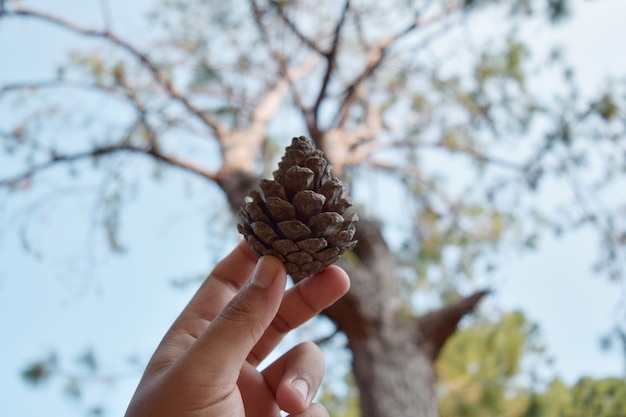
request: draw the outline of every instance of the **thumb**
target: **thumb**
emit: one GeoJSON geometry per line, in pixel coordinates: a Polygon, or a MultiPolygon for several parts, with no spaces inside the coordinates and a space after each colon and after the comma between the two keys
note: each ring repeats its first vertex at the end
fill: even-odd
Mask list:
{"type": "Polygon", "coordinates": [[[286,274],[284,266],[278,258],[266,256],[260,259],[253,274],[251,279],[212,322],[198,339],[189,353],[198,369],[213,375],[217,379],[223,382],[236,382],[242,366],[248,355],[261,337],[275,316],[281,303],[286,283],[286,274]]]}

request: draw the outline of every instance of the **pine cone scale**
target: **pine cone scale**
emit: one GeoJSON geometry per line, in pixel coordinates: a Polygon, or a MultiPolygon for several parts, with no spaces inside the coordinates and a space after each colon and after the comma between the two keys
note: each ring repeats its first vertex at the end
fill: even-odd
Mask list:
{"type": "Polygon", "coordinates": [[[285,221],[296,218],[296,210],[294,206],[290,203],[278,197],[268,197],[265,201],[265,207],[271,218],[278,222],[285,221]]]}
{"type": "Polygon", "coordinates": [[[295,194],[293,201],[297,214],[298,218],[310,218],[322,212],[326,199],[323,195],[310,190],[304,190],[295,194]]]}
{"type": "Polygon", "coordinates": [[[280,239],[272,242],[272,247],[280,253],[285,256],[293,252],[297,252],[300,248],[296,243],[289,239],[280,239]]]}
{"type": "Polygon", "coordinates": [[[277,224],[277,228],[281,233],[283,237],[290,239],[294,241],[298,241],[307,238],[311,235],[312,231],[309,227],[298,220],[291,220],[287,221],[284,221],[277,224]]]}
{"type": "Polygon", "coordinates": [[[312,253],[318,252],[318,251],[327,247],[329,243],[323,238],[310,238],[297,242],[297,247],[307,252],[312,253]]]}

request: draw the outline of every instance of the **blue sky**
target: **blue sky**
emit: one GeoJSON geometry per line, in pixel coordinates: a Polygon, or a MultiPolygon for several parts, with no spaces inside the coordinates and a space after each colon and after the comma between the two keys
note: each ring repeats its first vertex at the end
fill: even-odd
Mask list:
{"type": "MultiPolygon", "coordinates": [[[[7,415],[79,415],[81,408],[60,394],[62,386],[55,382],[43,389],[32,389],[19,378],[24,365],[57,349],[63,361],[59,366],[74,369],[72,357],[92,348],[114,382],[86,392],[85,404],[96,404],[105,399],[111,415],[122,415],[140,374],[137,366],[126,360],[131,354],[146,359],[193,292],[193,286],[178,290],[172,289],[171,280],[207,273],[218,258],[230,249],[234,241],[213,243],[208,236],[228,227],[224,202],[211,200],[210,184],[173,172],[156,182],[150,179],[140,181],[138,194],[127,194],[121,238],[128,249],[123,255],[111,255],[102,236],[93,232],[93,222],[103,214],[93,210],[96,193],[85,191],[97,180],[84,173],[77,188],[58,190],[66,172],[55,169],[36,191],[0,195],[0,332],[5,335],[0,358],[0,399],[7,415]],[[24,208],[33,208],[26,232],[35,249],[43,253],[41,260],[24,251],[19,234],[25,218],[24,208]],[[44,198],[45,209],[35,210],[44,198]],[[45,192],[57,194],[54,199],[45,196],[45,192]]],[[[621,374],[625,364],[617,352],[601,352],[598,340],[614,323],[624,299],[624,283],[610,283],[590,271],[596,255],[596,237],[585,229],[561,240],[545,238],[538,253],[518,257],[511,255],[493,283],[497,293],[485,304],[485,309],[521,309],[540,325],[548,350],[555,357],[554,370],[571,383],[584,374],[599,377],[621,374]]],[[[591,90],[606,73],[626,74],[626,61],[606,45],[624,31],[623,18],[626,14],[626,3],[621,0],[601,0],[579,3],[575,20],[557,32],[556,39],[568,42],[568,57],[591,90]]],[[[0,26],[0,82],[47,78],[55,64],[63,60],[65,48],[74,38],[65,33],[26,20],[0,26]]],[[[150,1],[123,2],[110,0],[113,29],[129,36],[141,36],[141,12],[150,1]]],[[[54,1],[54,11],[87,25],[102,23],[101,1],[54,1]]],[[[125,174],[147,176],[149,165],[140,163],[126,168],[125,174]]],[[[0,153],[0,178],[10,171],[11,159],[0,153]]],[[[22,2],[29,7],[50,7],[45,0],[22,2]]]]}

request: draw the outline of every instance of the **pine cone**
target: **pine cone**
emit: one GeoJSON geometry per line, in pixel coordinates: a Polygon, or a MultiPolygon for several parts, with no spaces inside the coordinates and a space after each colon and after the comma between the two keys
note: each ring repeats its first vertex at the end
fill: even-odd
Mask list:
{"type": "Polygon", "coordinates": [[[311,142],[304,137],[293,138],[291,145],[287,147],[278,169],[273,173],[274,180],[262,179],[259,186],[251,189],[239,213],[240,221],[237,228],[244,236],[257,256],[272,255],[282,260],[286,267],[286,271],[295,279],[301,279],[319,272],[336,261],[344,252],[353,248],[357,242],[353,239],[355,232],[356,213],[349,209],[352,205],[351,199],[343,197],[343,184],[336,177],[332,177],[332,168],[324,158],[322,152],[314,148],[311,142]]]}

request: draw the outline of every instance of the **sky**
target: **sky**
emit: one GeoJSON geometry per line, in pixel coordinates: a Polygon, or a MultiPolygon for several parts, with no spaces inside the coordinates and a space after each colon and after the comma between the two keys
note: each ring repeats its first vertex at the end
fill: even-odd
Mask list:
{"type": "MultiPolygon", "coordinates": [[[[109,415],[122,415],[140,376],[142,365],[194,291],[194,284],[173,290],[172,280],[183,280],[207,273],[235,242],[212,242],[210,236],[229,226],[224,201],[212,201],[211,185],[174,171],[157,181],[147,179],[138,184],[139,192],[126,194],[121,239],[127,250],[121,255],[111,254],[104,240],[92,226],[104,215],[95,209],[97,194],[91,190],[96,180],[85,173],[77,187],[60,189],[58,185],[67,173],[54,169],[36,192],[0,194],[0,334],[4,335],[0,360],[0,402],[8,416],[80,415],[85,405],[107,403],[109,415]],[[26,364],[58,351],[60,370],[76,370],[75,358],[90,349],[94,351],[102,369],[108,373],[97,377],[111,383],[91,384],[80,403],[64,396],[60,380],[35,389],[22,382],[20,374],[26,364]],[[19,235],[25,233],[33,246],[29,253],[19,235]]],[[[590,270],[595,258],[596,237],[584,229],[563,239],[544,238],[538,252],[518,257],[510,255],[494,286],[496,292],[485,304],[484,309],[522,309],[532,321],[538,322],[547,349],[554,357],[553,370],[571,384],[584,375],[599,377],[623,375],[624,363],[617,351],[602,352],[598,340],[610,330],[624,301],[624,283],[610,283],[590,270]]],[[[591,89],[607,74],[626,74],[626,60],[607,46],[623,32],[626,3],[622,0],[598,0],[577,3],[576,18],[557,31],[556,39],[568,43],[568,58],[576,67],[582,81],[588,80],[591,89]]],[[[63,32],[26,21],[0,24],[0,82],[46,78],[57,63],[63,60],[67,46],[76,39],[63,32]]],[[[142,14],[150,0],[126,2],[109,1],[113,28],[125,36],[142,36],[142,14]]],[[[54,11],[86,25],[102,23],[101,1],[62,0],[54,2],[54,11]]],[[[13,166],[9,157],[0,153],[0,178],[13,166]]],[[[139,163],[125,170],[129,176],[150,170],[147,164],[139,163]]],[[[24,6],[49,8],[49,1],[23,1],[24,6]]],[[[11,115],[0,114],[0,126],[3,118],[11,115]]]]}

